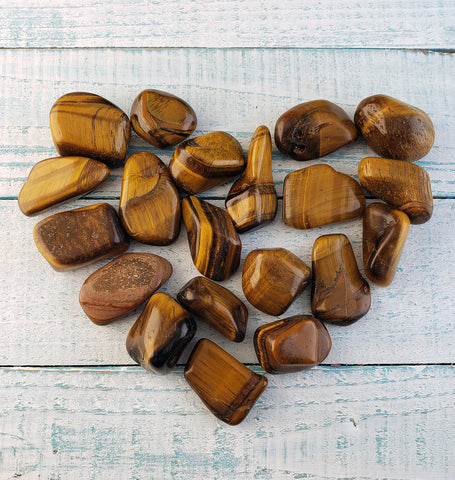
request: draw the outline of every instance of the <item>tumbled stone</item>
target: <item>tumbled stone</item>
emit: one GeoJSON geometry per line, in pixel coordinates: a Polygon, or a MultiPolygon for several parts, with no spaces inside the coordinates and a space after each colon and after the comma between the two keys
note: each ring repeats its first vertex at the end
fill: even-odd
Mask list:
{"type": "Polygon", "coordinates": [[[196,331],[196,325],[189,313],[184,309],[171,297],[164,293],[155,293],[150,299],[142,313],[129,331],[126,342],[126,347],[131,358],[145,369],[153,373],[161,375],[169,373],[177,362],[185,348],[192,339],[196,331]]]}
{"type": "Polygon", "coordinates": [[[255,373],[210,340],[203,338],[196,344],[185,368],[185,379],[207,407],[217,418],[230,425],[236,425],[243,421],[268,384],[266,377],[255,373]]]}
{"type": "Polygon", "coordinates": [[[433,201],[430,178],[427,172],[418,165],[397,160],[373,157],[367,157],[360,161],[358,168],[358,176],[361,184],[374,195],[394,207],[406,213],[409,217],[412,224],[423,224],[431,218],[433,211],[433,201]]]}
{"type": "Polygon", "coordinates": [[[127,250],[129,246],[129,239],[123,230],[115,209],[110,204],[101,203],[55,214],[44,219],[35,225],[33,232],[35,242],[40,252],[56,271],[64,271],[78,268],[103,258],[113,257],[127,250]]]}
{"type": "Polygon", "coordinates": [[[260,326],[256,331],[254,337],[254,344],[257,357],[263,369],[269,373],[286,373],[299,371],[313,367],[321,363],[329,354],[331,347],[331,338],[325,326],[318,320],[310,316],[297,315],[260,326]]]}
{"type": "Polygon", "coordinates": [[[172,265],[165,259],[156,255],[144,253],[126,253],[116,258],[95,272],[86,279],[80,291],[79,302],[85,313],[95,324],[105,325],[127,314],[139,306],[167,281],[172,273],[172,265]]]}
{"type": "Polygon", "coordinates": [[[180,98],[169,93],[153,89],[149,89],[141,92],[136,98],[133,104],[131,112],[131,125],[136,133],[155,146],[159,148],[164,148],[179,143],[190,135],[196,127],[197,123],[196,114],[189,104],[180,98]]]}
{"type": "Polygon", "coordinates": [[[224,132],[217,131],[184,141],[176,149],[170,162],[169,167],[171,175],[179,189],[191,194],[197,194],[223,183],[242,172],[245,165],[245,161],[242,147],[234,137],[224,132]]]}
{"type": "Polygon", "coordinates": [[[253,306],[265,313],[277,316],[285,312],[291,304],[311,282],[311,270],[304,262],[291,252],[283,248],[273,248],[271,249],[257,249],[249,253],[244,262],[242,278],[242,287],[246,298],[253,306]]]}
{"type": "Polygon", "coordinates": [[[74,92],[62,96],[54,104],[50,112],[50,125],[52,137],[56,148],[59,154],[65,156],[86,156],[100,161],[111,167],[121,166],[125,159],[130,139],[130,123],[127,115],[112,103],[100,96],[94,94],[81,92],[74,92]]]}
{"type": "Polygon", "coordinates": [[[277,197],[273,180],[272,166],[271,141],[270,133],[267,127],[261,125],[256,130],[252,138],[248,154],[247,165],[242,175],[232,186],[225,202],[227,211],[231,217],[236,228],[241,233],[257,227],[262,226],[271,221],[275,218],[277,207],[277,197]]]}
{"type": "Polygon", "coordinates": [[[191,313],[198,316],[212,326],[231,341],[240,342],[244,341],[248,318],[248,310],[242,301],[226,288],[204,277],[198,276],[186,283],[178,293],[177,298],[182,305],[191,313]]]}
{"type": "Polygon", "coordinates": [[[297,105],[287,111],[277,120],[275,128],[275,142],[278,150],[296,160],[309,160],[322,157],[335,151],[357,138],[357,129],[344,110],[338,106],[326,100],[316,100],[297,105]]]}
{"type": "Polygon", "coordinates": [[[214,280],[221,281],[226,279],[237,270],[240,262],[241,246],[241,241],[232,221],[226,211],[194,196],[190,196],[183,199],[182,204],[182,213],[187,232],[189,246],[194,265],[201,274],[214,280]]]}
{"type": "Polygon", "coordinates": [[[177,190],[170,177],[168,169],[164,163],[154,154],[147,152],[138,152],[131,155],[126,162],[124,168],[119,210],[121,221],[127,233],[139,242],[155,245],[168,245],[176,239],[180,231],[181,215],[180,199],[177,190]]]}
{"type": "Polygon", "coordinates": [[[387,158],[412,161],[420,159],[429,152],[434,142],[435,136],[434,128],[431,120],[427,114],[419,109],[387,95],[373,95],[361,101],[356,110],[354,119],[356,124],[365,138],[368,145],[375,153],[387,158]]]}
{"type": "Polygon", "coordinates": [[[399,261],[410,227],[410,222],[409,218],[406,214],[387,205],[382,203],[372,203],[367,207],[363,221],[363,258],[365,273],[368,278],[375,284],[383,286],[388,286],[393,280],[399,261]]]}
{"type": "Polygon", "coordinates": [[[314,316],[323,321],[343,325],[349,325],[364,316],[369,310],[371,301],[369,285],[360,274],[351,245],[347,237],[341,234],[334,234],[320,236],[314,243],[312,254],[312,263],[313,275],[311,308],[314,316]]]}
{"type": "Polygon", "coordinates": [[[18,198],[19,207],[25,215],[33,215],[68,199],[81,196],[93,190],[109,178],[110,170],[105,164],[86,157],[56,157],[43,160],[34,165],[28,176],[27,180],[20,192],[18,198]]]}
{"type": "Polygon", "coordinates": [[[365,206],[365,199],[360,186],[356,180],[342,173],[335,171],[331,166],[320,164],[304,168],[290,173],[285,177],[283,195],[283,220],[286,225],[299,229],[307,229],[333,223],[351,220],[362,216],[365,206]]]}

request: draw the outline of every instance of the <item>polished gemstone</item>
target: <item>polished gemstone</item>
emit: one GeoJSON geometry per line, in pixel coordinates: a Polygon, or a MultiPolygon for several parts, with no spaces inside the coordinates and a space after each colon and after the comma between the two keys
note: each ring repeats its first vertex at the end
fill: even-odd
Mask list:
{"type": "Polygon", "coordinates": [[[34,165],[28,176],[27,180],[20,192],[18,198],[19,207],[25,215],[32,215],[68,199],[81,196],[93,190],[110,177],[110,170],[105,164],[89,158],[81,157],[56,157],[43,160],[34,165]]]}
{"type": "Polygon", "coordinates": [[[167,281],[172,273],[172,265],[165,259],[156,255],[145,253],[126,253],[116,258],[95,272],[87,278],[82,286],[79,297],[80,304],[87,316],[96,324],[105,325],[127,314],[139,306],[167,281]]]}
{"type": "Polygon", "coordinates": [[[383,157],[402,160],[415,161],[425,156],[430,150],[434,142],[435,136],[434,128],[431,120],[427,114],[418,108],[386,95],[373,95],[361,101],[356,110],[354,119],[356,124],[365,138],[369,147],[375,152],[383,157]]]}
{"type": "Polygon", "coordinates": [[[69,156],[86,156],[100,161],[111,167],[121,166],[125,159],[130,139],[130,123],[127,115],[112,103],[100,96],[94,94],[81,92],[73,92],[60,97],[54,104],[50,112],[50,124],[51,132],[56,149],[60,155],[69,156]]]}
{"type": "Polygon", "coordinates": [[[196,325],[189,313],[184,309],[171,297],[164,293],[155,293],[150,299],[142,313],[129,331],[126,342],[126,347],[130,357],[145,369],[159,375],[168,374],[175,365],[186,347],[193,337],[196,331],[196,325]]]}
{"type": "Polygon", "coordinates": [[[184,285],[176,297],[182,305],[191,313],[198,316],[216,329],[228,339],[235,342],[240,342],[244,340],[248,318],[248,310],[242,301],[226,288],[202,276],[197,276],[184,285]]]}
{"type": "Polygon", "coordinates": [[[360,186],[356,180],[342,173],[336,171],[329,165],[317,164],[289,173],[285,178],[283,194],[283,220],[286,225],[300,229],[307,229],[333,223],[351,220],[359,217],[363,214],[365,206],[365,199],[360,186]]]}
{"type": "Polygon", "coordinates": [[[367,157],[360,161],[358,168],[358,175],[360,183],[375,196],[407,214],[412,224],[421,224],[426,222],[431,218],[433,211],[433,202],[430,177],[422,167],[412,163],[396,160],[373,157],[367,157]]]}
{"type": "Polygon", "coordinates": [[[275,128],[275,142],[278,150],[296,160],[309,160],[322,157],[335,151],[356,139],[357,135],[357,129],[344,110],[338,106],[326,100],[316,100],[297,105],[287,111],[277,120],[275,128]]]}
{"type": "Polygon", "coordinates": [[[406,214],[399,210],[394,209],[388,205],[381,203],[372,203],[367,207],[363,221],[363,259],[366,276],[374,283],[383,286],[388,286],[393,280],[399,261],[410,227],[410,222],[409,218],[406,214]]]}
{"type": "Polygon", "coordinates": [[[184,191],[191,194],[197,194],[223,183],[242,172],[245,165],[245,161],[242,147],[234,137],[224,132],[217,131],[184,141],[175,150],[169,166],[170,172],[177,186],[184,191]]]}
{"type": "Polygon", "coordinates": [[[168,169],[158,156],[148,152],[138,152],[131,155],[126,162],[124,168],[119,210],[121,221],[127,233],[139,242],[155,245],[168,245],[176,239],[180,231],[181,215],[180,199],[177,190],[170,177],[168,169]]]}
{"type": "Polygon", "coordinates": [[[271,249],[257,249],[249,253],[244,262],[242,278],[242,287],[246,298],[253,306],[265,313],[277,316],[285,312],[291,304],[311,282],[311,270],[304,262],[291,252],[283,248],[273,248],[271,249]]]}
{"type": "Polygon", "coordinates": [[[194,111],[188,103],[178,97],[166,92],[152,89],[148,89],[141,92],[134,101],[131,112],[131,125],[136,133],[155,146],[159,148],[164,148],[179,143],[190,135],[196,127],[197,123],[196,115],[194,111]]]}
{"type": "Polygon", "coordinates": [[[111,205],[103,203],[93,205],[63,212],[47,217],[35,225],[33,232],[35,242],[40,252],[56,271],[64,271],[78,268],[103,258],[113,257],[127,250],[129,246],[129,239],[123,230],[115,209],[111,205]]]}
{"type": "Polygon", "coordinates": [[[197,394],[212,413],[221,420],[231,425],[236,425],[243,421],[268,384],[266,377],[257,374],[245,366],[232,356],[210,340],[203,338],[196,345],[189,359],[185,369],[185,377],[190,386],[197,394]]]}
{"type": "Polygon", "coordinates": [[[273,220],[276,214],[277,206],[277,197],[273,181],[271,148],[272,149],[270,133],[267,127],[261,125],[256,130],[252,138],[248,154],[247,165],[242,175],[232,186],[226,200],[226,208],[233,221],[236,228],[240,233],[263,225],[273,220]]]}
{"type": "Polygon", "coordinates": [[[226,211],[194,196],[190,196],[183,199],[182,204],[183,219],[186,227],[191,255],[195,266],[200,273],[214,280],[221,281],[226,279],[237,270],[240,262],[241,246],[241,241],[232,221],[226,211]]]}
{"type": "Polygon", "coordinates": [[[320,236],[314,243],[312,254],[313,277],[311,306],[313,315],[323,321],[343,325],[349,325],[364,316],[369,310],[371,301],[369,285],[360,274],[351,245],[347,237],[341,234],[333,234],[320,236]]]}
{"type": "Polygon", "coordinates": [[[260,326],[256,331],[254,337],[254,343],[256,354],[264,370],[269,373],[281,373],[296,372],[313,367],[321,363],[329,354],[331,347],[331,338],[325,326],[318,320],[310,316],[302,315],[297,315],[260,326]]]}

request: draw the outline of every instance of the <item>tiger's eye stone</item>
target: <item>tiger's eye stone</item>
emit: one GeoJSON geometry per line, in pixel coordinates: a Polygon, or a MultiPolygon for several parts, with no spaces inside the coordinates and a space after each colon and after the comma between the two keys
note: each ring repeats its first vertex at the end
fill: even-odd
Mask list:
{"type": "Polygon", "coordinates": [[[241,248],[241,241],[229,216],[226,211],[194,196],[183,198],[182,205],[182,213],[187,232],[191,255],[195,266],[200,273],[214,280],[221,281],[226,279],[237,270],[240,262],[241,248]]]}
{"type": "Polygon", "coordinates": [[[431,218],[433,211],[433,201],[430,178],[427,172],[418,165],[397,160],[373,157],[367,157],[360,161],[358,168],[358,175],[360,183],[375,196],[407,214],[412,224],[423,224],[431,218]]]}
{"type": "Polygon", "coordinates": [[[138,241],[143,243],[155,245],[168,245],[176,239],[180,231],[181,215],[180,199],[177,190],[170,177],[168,169],[164,163],[154,154],[147,152],[138,152],[131,155],[126,162],[124,168],[119,210],[121,221],[128,234],[138,241]]]}
{"type": "Polygon", "coordinates": [[[366,276],[374,283],[383,286],[388,286],[393,280],[399,261],[410,227],[410,222],[409,218],[406,214],[387,205],[382,203],[372,203],[367,207],[363,221],[363,259],[366,276]]]}
{"type": "Polygon", "coordinates": [[[347,237],[341,234],[323,235],[316,240],[313,247],[312,256],[313,277],[311,306],[313,315],[322,321],[344,325],[349,325],[364,316],[369,310],[371,301],[369,285],[360,274],[351,245],[347,237]]]}
{"type": "Polygon", "coordinates": [[[204,277],[199,276],[194,278],[184,285],[177,296],[178,301],[191,313],[200,317],[216,329],[228,339],[235,342],[241,342],[244,340],[248,318],[248,310],[242,301],[226,288],[204,277]]]}
{"type": "Polygon", "coordinates": [[[260,126],[256,130],[252,138],[249,150],[246,168],[242,175],[232,186],[225,202],[227,211],[231,217],[236,228],[240,232],[244,232],[270,222],[275,218],[277,207],[277,197],[273,180],[272,168],[271,139],[268,127],[260,126]]]}
{"type": "Polygon", "coordinates": [[[186,380],[207,407],[217,418],[230,425],[236,425],[243,421],[268,384],[266,377],[255,373],[210,340],[203,338],[196,345],[189,359],[184,372],[186,380]]]}
{"type": "Polygon", "coordinates": [[[55,102],[50,112],[50,124],[51,132],[55,146],[59,154],[63,156],[86,156],[100,161],[111,167],[117,167],[122,165],[125,159],[130,139],[130,123],[127,115],[115,105],[102,97],[91,93],[77,92],[64,95],[55,102]]]}
{"type": "Polygon", "coordinates": [[[179,189],[191,194],[200,193],[220,184],[241,173],[245,165],[245,161],[242,147],[234,137],[224,132],[217,131],[184,141],[176,149],[170,162],[169,167],[171,175],[179,189]]]}
{"type": "Polygon", "coordinates": [[[383,157],[402,160],[415,161],[425,156],[430,150],[434,142],[435,136],[434,128],[431,120],[427,114],[419,109],[387,95],[373,95],[361,101],[356,110],[354,119],[356,124],[365,138],[368,145],[372,150],[383,157]]]}
{"type": "Polygon", "coordinates": [[[81,157],[56,157],[43,160],[34,165],[18,196],[19,207],[25,215],[33,215],[54,205],[71,198],[81,196],[91,191],[109,178],[110,170],[105,164],[89,158],[81,157]]]}
{"type": "Polygon", "coordinates": [[[274,248],[272,249],[257,249],[249,253],[244,262],[242,278],[242,287],[246,298],[253,306],[265,313],[277,316],[285,312],[291,304],[311,282],[311,270],[304,262],[291,252],[283,248],[274,248]]]}
{"type": "Polygon", "coordinates": [[[197,123],[196,114],[189,104],[180,98],[169,93],[153,89],[148,89],[140,93],[134,101],[131,112],[131,124],[135,132],[149,142],[159,148],[164,148],[179,143],[190,135],[196,127],[197,123]]]}
{"type": "Polygon", "coordinates": [[[63,212],[47,217],[35,225],[33,232],[35,242],[40,252],[56,271],[65,271],[78,268],[103,258],[113,257],[127,250],[129,246],[129,240],[122,228],[115,209],[111,205],[104,203],[93,205],[63,212]]]}
{"type": "Polygon", "coordinates": [[[164,293],[155,293],[150,299],[142,313],[129,331],[126,342],[126,347],[131,358],[145,369],[153,373],[161,375],[168,374],[177,362],[185,348],[192,339],[196,331],[196,325],[189,313],[184,309],[171,297],[164,293]]]}
{"type": "Polygon", "coordinates": [[[105,325],[129,313],[140,305],[168,280],[172,273],[172,265],[165,259],[156,255],[144,253],[126,253],[116,258],[95,272],[86,279],[80,291],[79,300],[81,306],[88,317],[96,324],[105,325]]]}
{"type": "Polygon", "coordinates": [[[344,110],[338,106],[326,100],[316,100],[297,105],[287,111],[277,120],[275,128],[275,142],[278,150],[296,160],[309,160],[322,157],[335,151],[356,139],[358,134],[357,129],[344,110]]]}
{"type": "Polygon", "coordinates": [[[362,216],[365,208],[365,199],[360,186],[356,180],[342,173],[336,171],[328,165],[320,164],[301,169],[290,173],[285,177],[283,195],[283,221],[288,226],[299,229],[307,229],[333,223],[351,220],[362,216]]]}
{"type": "Polygon", "coordinates": [[[269,373],[286,373],[299,371],[313,367],[321,363],[329,354],[331,347],[331,339],[325,326],[318,320],[310,316],[297,315],[260,326],[256,331],[254,337],[254,344],[257,357],[263,369],[269,373]]]}

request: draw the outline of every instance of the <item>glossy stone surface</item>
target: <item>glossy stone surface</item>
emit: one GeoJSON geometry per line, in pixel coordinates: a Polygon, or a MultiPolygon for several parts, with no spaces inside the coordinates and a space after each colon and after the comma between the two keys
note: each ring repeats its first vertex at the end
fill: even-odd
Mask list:
{"type": "Polygon", "coordinates": [[[433,211],[433,201],[430,178],[427,172],[419,166],[414,164],[397,160],[373,157],[367,157],[360,161],[358,168],[358,177],[361,184],[375,196],[407,214],[412,224],[423,224],[431,218],[433,211]]]}
{"type": "Polygon", "coordinates": [[[272,165],[272,149],[270,133],[267,127],[259,126],[252,137],[248,154],[247,165],[242,175],[232,186],[225,202],[227,211],[231,217],[236,228],[240,232],[244,232],[270,222],[275,218],[277,207],[277,196],[273,180],[272,165]]]}
{"type": "Polygon", "coordinates": [[[103,258],[113,257],[127,250],[129,246],[129,240],[122,227],[119,219],[115,210],[111,205],[103,203],[93,205],[63,212],[47,217],[35,225],[33,232],[35,242],[40,252],[56,271],[64,271],[78,268],[103,258]]]}
{"type": "Polygon", "coordinates": [[[127,115],[112,103],[100,96],[94,94],[81,92],[73,92],[60,97],[54,104],[50,112],[50,128],[55,147],[61,156],[83,156],[92,158],[100,161],[111,167],[117,167],[122,165],[125,159],[130,139],[130,123],[127,115]]]}
{"type": "Polygon", "coordinates": [[[86,157],[56,157],[43,160],[34,165],[28,176],[27,180],[20,192],[18,198],[19,207],[25,215],[33,215],[68,199],[81,196],[91,191],[109,178],[110,170],[105,164],[86,157]]]}
{"type": "Polygon", "coordinates": [[[210,411],[218,418],[227,424],[236,425],[243,421],[268,384],[266,377],[255,373],[210,340],[203,338],[196,345],[189,359],[185,369],[185,377],[190,386],[197,394],[210,411]]]}
{"type": "Polygon", "coordinates": [[[130,357],[145,369],[156,374],[163,375],[169,373],[177,362],[185,348],[192,339],[196,331],[196,324],[188,312],[184,309],[171,297],[164,293],[155,293],[150,299],[142,313],[129,331],[126,342],[126,347],[130,357]]]}
{"type": "Polygon", "coordinates": [[[172,177],[179,189],[191,194],[200,193],[225,182],[243,171],[245,163],[242,147],[234,137],[224,132],[217,131],[184,141],[177,147],[169,164],[169,169],[172,177]]]}
{"type": "Polygon", "coordinates": [[[202,276],[197,276],[184,285],[177,295],[178,301],[191,313],[198,316],[212,326],[231,341],[240,342],[244,341],[248,318],[248,310],[242,301],[226,288],[202,276]]]}
{"type": "Polygon", "coordinates": [[[253,306],[265,313],[277,316],[282,314],[310,283],[311,279],[311,270],[304,262],[291,252],[283,248],[273,248],[271,249],[257,249],[249,253],[244,262],[242,278],[242,287],[246,298],[253,306]]]}
{"type": "Polygon", "coordinates": [[[356,139],[358,134],[357,129],[344,110],[329,101],[323,100],[316,100],[297,105],[287,111],[277,119],[275,130],[275,142],[278,150],[296,160],[309,160],[322,157],[333,152],[356,139]]]}
{"type": "Polygon", "coordinates": [[[286,225],[299,229],[306,229],[339,222],[351,220],[359,217],[363,214],[365,206],[365,199],[360,186],[356,180],[342,173],[336,171],[328,165],[319,164],[289,173],[285,178],[283,190],[283,220],[286,225]]]}
{"type": "Polygon", "coordinates": [[[434,127],[431,120],[427,114],[418,108],[386,95],[373,95],[361,101],[356,110],[354,119],[356,124],[365,138],[369,147],[375,152],[381,156],[388,158],[411,161],[417,160],[425,156],[430,150],[433,145],[435,137],[434,127]]]}
{"type": "Polygon", "coordinates": [[[344,325],[349,325],[364,316],[369,310],[371,301],[369,285],[360,274],[351,245],[347,237],[341,234],[322,235],[315,241],[312,252],[312,263],[313,275],[311,307],[313,315],[322,321],[344,325]]]}
{"type": "Polygon", "coordinates": [[[372,203],[367,207],[363,221],[363,258],[365,273],[368,278],[374,283],[381,286],[388,286],[393,280],[399,261],[410,227],[410,222],[409,218],[406,214],[383,203],[372,203]]]}
{"type": "Polygon", "coordinates": [[[130,118],[131,118],[131,124],[135,132],[158,148],[164,148],[179,143],[190,135],[196,127],[197,123],[196,114],[189,104],[180,98],[169,93],[153,89],[149,89],[141,92],[136,98],[132,106],[130,118]]]}
{"type": "Polygon", "coordinates": [[[116,258],[95,272],[86,279],[80,291],[79,302],[85,313],[95,324],[105,325],[129,313],[140,305],[168,280],[172,273],[172,265],[165,259],[156,255],[145,253],[126,253],[116,258]]]}
{"type": "Polygon", "coordinates": [[[295,372],[310,368],[319,364],[326,358],[330,351],[332,343],[326,327],[318,320],[310,316],[302,315],[297,315],[260,326],[256,331],[254,337],[254,344],[257,357],[263,369],[269,373],[284,373],[295,372]]]}
{"type": "Polygon", "coordinates": [[[170,177],[168,169],[158,156],[148,152],[138,152],[131,155],[125,163],[119,209],[120,217],[123,225],[128,234],[136,240],[143,243],[155,245],[168,245],[176,239],[180,231],[181,215],[180,199],[177,190],[170,177]]]}
{"type": "Polygon", "coordinates": [[[191,255],[195,266],[200,273],[214,280],[221,281],[226,279],[237,270],[240,262],[241,246],[241,240],[229,216],[226,211],[194,196],[190,196],[183,199],[182,204],[182,213],[187,232],[191,255]]]}

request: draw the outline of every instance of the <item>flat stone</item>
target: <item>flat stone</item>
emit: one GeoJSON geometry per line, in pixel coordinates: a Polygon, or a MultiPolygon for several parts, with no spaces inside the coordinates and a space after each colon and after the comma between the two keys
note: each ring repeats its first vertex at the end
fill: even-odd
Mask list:
{"type": "Polygon", "coordinates": [[[169,165],[171,175],[178,188],[190,194],[200,193],[225,182],[243,171],[245,163],[242,147],[234,137],[224,132],[217,131],[184,141],[176,148],[169,165]]]}
{"type": "Polygon", "coordinates": [[[171,297],[164,293],[155,293],[150,299],[142,313],[129,331],[126,342],[126,347],[131,358],[145,369],[153,373],[161,375],[169,373],[177,362],[185,348],[192,339],[196,331],[196,325],[189,313],[184,309],[171,297]]]}
{"type": "Polygon", "coordinates": [[[190,196],[183,199],[182,204],[182,213],[187,232],[191,255],[195,266],[200,273],[214,280],[221,281],[226,279],[238,269],[242,247],[240,238],[229,216],[226,211],[194,196],[190,196]]]}
{"type": "Polygon", "coordinates": [[[361,101],[356,110],[354,120],[370,148],[382,157],[401,160],[414,161],[424,157],[430,150],[433,145],[435,137],[434,127],[431,120],[427,114],[418,108],[386,95],[373,95],[361,101]]]}
{"type": "Polygon", "coordinates": [[[178,236],[180,230],[181,216],[180,200],[178,192],[170,177],[168,169],[158,156],[148,152],[138,152],[131,155],[125,163],[119,209],[120,217],[123,225],[128,234],[136,240],[143,243],[155,245],[167,245],[173,242],[178,236]]]}
{"type": "Polygon", "coordinates": [[[265,313],[277,316],[285,312],[291,304],[311,282],[311,270],[304,262],[291,252],[283,248],[273,248],[271,249],[257,249],[249,253],[244,262],[242,278],[242,287],[246,298],[253,306],[265,313]]]}
{"type": "Polygon", "coordinates": [[[393,280],[410,227],[410,222],[409,218],[406,214],[383,203],[372,203],[367,207],[363,221],[363,258],[365,273],[368,278],[375,284],[383,286],[388,286],[393,280]]]}
{"type": "Polygon", "coordinates": [[[231,217],[236,228],[241,233],[264,225],[275,218],[277,207],[277,196],[273,180],[272,165],[272,149],[270,132],[266,126],[259,126],[252,137],[248,154],[247,165],[242,175],[232,186],[225,202],[227,211],[231,217]]]}
{"type": "Polygon", "coordinates": [[[63,156],[83,156],[92,158],[100,161],[111,167],[117,167],[122,165],[125,159],[130,139],[130,123],[128,117],[123,111],[107,100],[100,96],[94,94],[81,92],[74,92],[62,96],[54,104],[50,112],[50,125],[52,137],[58,153],[63,156]]]}
{"type": "Polygon", "coordinates": [[[357,129],[344,110],[338,106],[326,100],[316,100],[297,105],[287,111],[277,120],[275,128],[275,142],[277,147],[282,153],[300,161],[320,158],[333,152],[356,139],[358,134],[357,129]]]}
{"type": "Polygon", "coordinates": [[[244,341],[248,318],[248,310],[242,301],[226,288],[202,276],[197,276],[184,285],[177,295],[178,301],[191,313],[198,316],[212,326],[231,341],[240,342],[244,341]]]}
{"type": "Polygon", "coordinates": [[[266,377],[255,373],[210,340],[203,338],[196,345],[189,359],[185,369],[185,377],[190,386],[197,394],[210,411],[218,418],[227,424],[236,425],[243,421],[268,384],[266,377]]]}
{"type": "Polygon", "coordinates": [[[371,301],[369,285],[360,274],[351,245],[347,237],[341,234],[321,235],[314,243],[312,254],[313,277],[311,306],[313,315],[322,321],[344,325],[349,325],[364,316],[369,310],[371,301]]]}
{"type": "Polygon", "coordinates": [[[106,325],[127,314],[139,306],[145,301],[168,280],[172,273],[172,265],[165,259],[156,255],[145,253],[126,253],[116,258],[95,272],[86,279],[80,291],[79,302],[85,313],[95,324],[106,325]]]}
{"type": "Polygon", "coordinates": [[[18,198],[19,207],[25,215],[33,215],[68,199],[81,196],[93,190],[109,178],[110,170],[105,164],[86,157],[56,157],[43,160],[34,165],[28,176],[27,180],[20,192],[18,198]]]}
{"type": "Polygon", "coordinates": [[[297,315],[260,326],[256,331],[254,337],[254,344],[257,357],[263,369],[269,373],[284,373],[295,372],[310,368],[320,364],[329,354],[331,347],[331,338],[325,326],[318,320],[310,316],[302,315],[297,315]]]}
{"type": "Polygon", "coordinates": [[[141,92],[136,98],[133,104],[131,112],[131,125],[136,133],[155,146],[159,148],[164,148],[179,143],[190,135],[195,130],[197,123],[196,114],[189,104],[180,98],[169,93],[153,89],[149,89],[141,92]]]}
{"type": "Polygon", "coordinates": [[[103,258],[113,257],[127,250],[129,246],[129,240],[122,227],[119,219],[115,210],[111,205],[104,203],[62,212],[45,218],[35,225],[33,232],[35,242],[40,252],[56,271],[66,271],[81,267],[103,258]]]}
{"type": "Polygon", "coordinates": [[[430,178],[427,172],[421,167],[415,164],[398,160],[373,157],[367,157],[360,161],[358,168],[358,175],[360,183],[375,196],[408,215],[412,224],[423,224],[431,218],[433,211],[433,201],[430,178]]]}
{"type": "Polygon", "coordinates": [[[365,199],[360,186],[356,180],[342,173],[338,172],[328,165],[318,164],[289,173],[285,178],[283,193],[283,221],[288,226],[299,229],[307,229],[334,223],[342,222],[361,217],[365,208],[365,199]]]}

